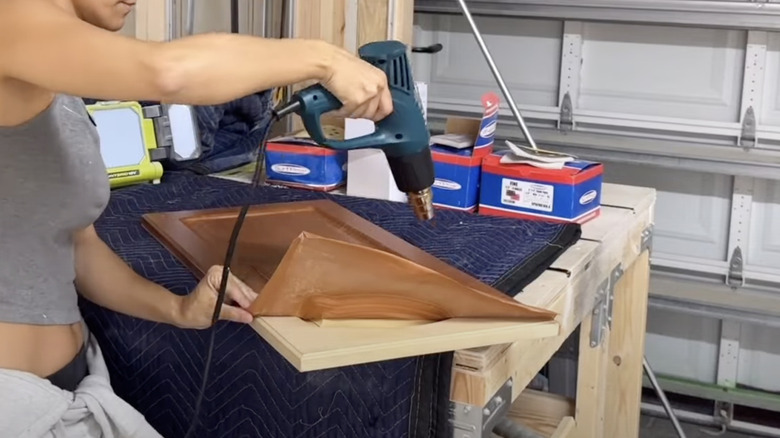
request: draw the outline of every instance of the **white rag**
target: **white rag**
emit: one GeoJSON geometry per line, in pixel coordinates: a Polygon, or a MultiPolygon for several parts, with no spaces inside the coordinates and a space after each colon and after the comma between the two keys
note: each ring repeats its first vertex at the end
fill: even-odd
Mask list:
{"type": "Polygon", "coordinates": [[[30,373],[0,368],[0,430],[3,437],[40,438],[162,438],[137,410],[116,395],[111,387],[107,368],[100,348],[94,336],[88,336],[87,347],[87,358],[90,374],[85,377],[74,392],[62,390],[47,380],[30,373]]]}

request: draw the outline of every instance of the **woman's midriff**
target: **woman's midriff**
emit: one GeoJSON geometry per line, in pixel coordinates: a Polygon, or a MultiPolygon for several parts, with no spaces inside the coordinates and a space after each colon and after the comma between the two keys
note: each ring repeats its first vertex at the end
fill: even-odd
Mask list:
{"type": "Polygon", "coordinates": [[[36,325],[12,324],[0,322],[0,368],[19,370],[29,372],[41,377],[50,376],[71,362],[83,345],[83,328],[81,323],[70,325],[40,326],[36,325]]]}

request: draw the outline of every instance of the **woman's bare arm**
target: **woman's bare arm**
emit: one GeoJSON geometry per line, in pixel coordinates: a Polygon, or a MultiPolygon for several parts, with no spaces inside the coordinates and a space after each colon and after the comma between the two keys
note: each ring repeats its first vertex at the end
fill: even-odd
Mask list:
{"type": "Polygon", "coordinates": [[[381,72],[341,49],[318,40],[270,39],[234,34],[202,34],[164,42],[141,41],[100,29],[80,20],[46,0],[0,0],[0,76],[14,78],[51,91],[101,99],[134,100],[151,100],[199,105],[223,103],[264,89],[311,80],[323,82],[349,109],[379,102],[379,117],[388,114],[392,105],[386,87],[386,80],[381,72]]]}

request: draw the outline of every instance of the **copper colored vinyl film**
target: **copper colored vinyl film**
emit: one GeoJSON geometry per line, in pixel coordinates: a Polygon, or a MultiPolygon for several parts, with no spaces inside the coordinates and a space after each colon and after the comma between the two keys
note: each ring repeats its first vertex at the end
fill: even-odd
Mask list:
{"type": "MultiPolygon", "coordinates": [[[[472,318],[507,318],[552,320],[556,313],[522,304],[336,204],[327,200],[269,204],[252,207],[247,215],[234,256],[233,273],[260,294],[250,309],[255,316],[295,316],[308,320],[331,319],[400,319],[433,321],[459,317],[472,318]]],[[[210,266],[221,263],[238,209],[211,210],[157,213],[144,215],[144,226],[200,277],[210,266]]]]}

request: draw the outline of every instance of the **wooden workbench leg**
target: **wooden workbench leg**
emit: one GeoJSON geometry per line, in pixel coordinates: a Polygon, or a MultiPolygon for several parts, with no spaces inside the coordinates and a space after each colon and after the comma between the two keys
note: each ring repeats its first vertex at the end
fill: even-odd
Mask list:
{"type": "Polygon", "coordinates": [[[578,369],[575,416],[577,438],[605,438],[609,436],[604,434],[605,428],[606,402],[604,395],[607,387],[608,358],[610,333],[608,329],[604,333],[602,341],[597,347],[591,347],[590,340],[591,327],[594,319],[590,313],[582,322],[580,328],[580,335],[578,369]]]}
{"type": "Polygon", "coordinates": [[[648,251],[644,251],[618,281],[614,293],[612,327],[609,342],[609,357],[607,373],[606,412],[605,437],[638,438],[639,430],[643,369],[648,299],[649,278],[650,268],[648,251]]]}

